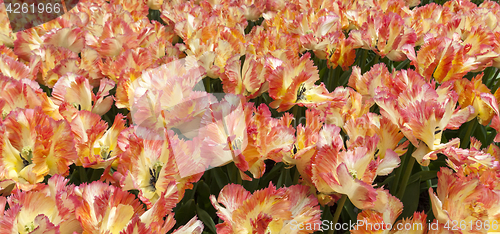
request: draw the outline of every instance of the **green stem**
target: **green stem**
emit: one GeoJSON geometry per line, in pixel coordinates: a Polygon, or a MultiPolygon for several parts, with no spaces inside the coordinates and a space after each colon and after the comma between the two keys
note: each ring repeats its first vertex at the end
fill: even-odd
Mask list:
{"type": "Polygon", "coordinates": [[[331,93],[334,89],[334,86],[333,88],[334,83],[333,80],[335,75],[334,70],[333,68],[330,68],[328,72],[327,88],[331,93]]]}
{"type": "Polygon", "coordinates": [[[79,170],[80,179],[80,183],[84,183],[89,182],[88,179],[86,171],[86,168],[82,167],[81,167],[77,170],[79,170]]]}
{"type": "Polygon", "coordinates": [[[90,177],[91,179],[89,180],[94,181],[98,181],[101,177],[103,173],[104,172],[100,170],[102,169],[92,169],[91,177],[90,177]]]}
{"type": "MultiPolygon", "coordinates": [[[[429,180],[426,180],[426,183],[429,189],[430,188],[432,187],[432,182],[429,178],[429,180]]],[[[422,171],[428,171],[430,170],[428,166],[421,166],[422,171]]]]}
{"type": "Polygon", "coordinates": [[[335,70],[335,85],[336,83],[335,87],[332,88],[332,91],[335,90],[336,87],[340,86],[340,80],[342,68],[339,65],[335,70]]]}
{"type": "Polygon", "coordinates": [[[377,54],[374,56],[376,56],[374,60],[374,65],[377,64],[378,64],[380,57],[381,56],[377,54]]]}
{"type": "Polygon", "coordinates": [[[266,105],[270,105],[269,104],[265,102],[264,95],[262,94],[260,95],[259,96],[259,107],[260,105],[260,104],[265,103],[266,105]]]}
{"type": "Polygon", "coordinates": [[[464,137],[462,139],[464,140],[461,143],[461,148],[467,148],[470,142],[470,137],[472,133],[475,129],[477,125],[477,121],[478,120],[474,119],[473,120],[469,122],[468,126],[467,131],[464,137]]]}
{"type": "Polygon", "coordinates": [[[330,71],[330,68],[328,68],[327,61],[328,60],[323,59],[322,61],[321,59],[321,64],[318,68],[319,71],[323,71],[322,73],[320,72],[320,82],[324,83],[325,85],[327,84],[326,81],[327,77],[326,75],[328,74],[326,74],[329,69],[330,71]]]}
{"type": "Polygon", "coordinates": [[[403,157],[401,161],[401,165],[396,169],[396,172],[395,177],[392,184],[391,185],[390,189],[390,193],[394,195],[398,189],[399,185],[400,187],[400,181],[401,175],[405,168],[409,159],[409,157],[413,157],[411,155],[414,149],[414,148],[413,144],[410,143],[407,150],[406,154],[403,157]]]}
{"type": "MultiPolygon", "coordinates": [[[[343,194],[339,201],[337,203],[337,207],[332,220],[333,225],[335,225],[338,221],[342,210],[347,199],[347,195],[343,194]]],[[[332,229],[327,233],[332,234],[333,234],[335,229],[332,229]]]]}
{"type": "Polygon", "coordinates": [[[241,184],[242,182],[242,181],[239,168],[236,166],[234,162],[227,165],[227,169],[228,175],[232,183],[241,184]]]}
{"type": "Polygon", "coordinates": [[[281,171],[280,176],[277,182],[277,186],[276,184],[277,188],[279,188],[284,187],[286,175],[286,170],[284,167],[281,171]]]}
{"type": "Polygon", "coordinates": [[[296,169],[294,173],[294,177],[293,182],[294,186],[296,183],[297,185],[300,177],[300,174],[297,168],[296,169]]]}
{"type": "Polygon", "coordinates": [[[238,184],[240,184],[241,186],[242,182],[242,178],[240,174],[240,173],[239,169],[236,174],[237,185],[238,184]]]}
{"type": "MultiPolygon", "coordinates": [[[[492,85],[493,81],[495,81],[498,76],[500,72],[500,68],[499,70],[498,68],[492,79],[491,83],[492,85]]],[[[490,91],[493,93],[499,88],[500,84],[500,79],[495,85],[495,87],[490,91]]],[[[490,85],[489,83],[488,88],[490,85]]]]}
{"type": "Polygon", "coordinates": [[[368,54],[368,50],[364,50],[363,53],[363,55],[360,61],[360,65],[359,65],[361,70],[363,73],[366,72],[365,66],[366,62],[366,59],[368,54]]]}
{"type": "Polygon", "coordinates": [[[399,183],[399,187],[398,192],[396,197],[397,197],[400,199],[402,199],[404,195],[407,185],[407,184],[413,168],[413,166],[415,162],[416,161],[414,157],[410,155],[406,155],[410,157],[404,173],[400,185],[399,183]]]}
{"type": "Polygon", "coordinates": [[[210,93],[211,91],[211,78],[207,76],[204,79],[205,88],[207,93],[210,93]]]}
{"type": "Polygon", "coordinates": [[[293,108],[293,114],[294,122],[295,122],[294,124],[296,128],[299,124],[298,110],[299,106],[296,104],[293,108]]]}
{"type": "Polygon", "coordinates": [[[68,179],[69,183],[72,183],[73,181],[73,179],[75,175],[77,172],[76,170],[72,172],[68,179]]]}
{"type": "Polygon", "coordinates": [[[482,82],[487,86],[491,83],[492,79],[491,74],[493,69],[496,69],[493,67],[489,67],[484,70],[483,75],[482,82]]]}

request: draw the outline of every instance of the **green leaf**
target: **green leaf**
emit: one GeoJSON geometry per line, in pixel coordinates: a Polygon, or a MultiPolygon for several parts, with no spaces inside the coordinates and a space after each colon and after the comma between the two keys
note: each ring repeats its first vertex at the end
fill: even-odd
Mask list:
{"type": "MultiPolygon", "coordinates": [[[[344,209],[348,214],[351,221],[356,222],[357,220],[357,213],[355,212],[355,208],[350,199],[347,199],[344,205],[344,209]]],[[[342,216],[343,219],[346,216],[342,216]]],[[[344,222],[346,222],[345,220],[344,222]]]]}
{"type": "Polygon", "coordinates": [[[328,206],[323,207],[322,212],[323,210],[322,218],[320,219],[325,220],[332,220],[333,218],[333,216],[330,210],[330,206],[326,205],[328,206]]]}
{"type": "Polygon", "coordinates": [[[478,128],[477,126],[474,136],[477,139],[484,145],[488,144],[487,143],[487,136],[486,127],[480,124],[478,124],[478,128]]]}
{"type": "Polygon", "coordinates": [[[292,183],[292,179],[290,174],[290,170],[288,169],[282,169],[280,176],[276,185],[278,188],[283,187],[287,187],[291,185],[292,183]]]}
{"type": "Polygon", "coordinates": [[[276,179],[280,176],[281,170],[283,170],[284,166],[284,163],[277,163],[272,169],[261,178],[259,184],[259,188],[263,188],[268,186],[270,182],[276,179]]]}
{"type": "Polygon", "coordinates": [[[196,207],[196,212],[200,220],[203,222],[204,226],[209,228],[212,232],[212,233],[216,233],[216,229],[215,224],[212,218],[211,217],[205,210],[199,208],[201,207],[197,206],[196,207]]]}
{"type": "MultiPolygon", "coordinates": [[[[210,199],[210,195],[212,194],[210,191],[210,186],[204,181],[200,181],[197,183],[198,185],[196,192],[196,198],[197,204],[201,206],[202,209],[214,214],[213,216],[215,219],[215,209],[212,205],[210,199]]],[[[218,193],[213,195],[218,196],[218,193]]]]}
{"type": "MultiPolygon", "coordinates": [[[[415,147],[410,143],[407,149],[407,152],[403,155],[401,159],[401,163],[399,167],[395,169],[396,170],[392,173],[395,173],[395,177],[393,181],[389,184],[389,189],[391,194],[395,195],[401,185],[399,184],[404,170],[408,170],[407,166],[409,159],[409,158],[413,156],[411,155],[414,150],[415,147]]],[[[409,168],[410,171],[413,168],[409,168]]]]}
{"type": "Polygon", "coordinates": [[[406,67],[407,67],[410,62],[410,60],[406,59],[408,60],[405,60],[401,62],[397,65],[395,69],[398,70],[400,70],[406,67]]]}
{"type": "Polygon", "coordinates": [[[83,167],[78,167],[78,169],[80,177],[80,182],[82,183],[91,182],[88,179],[86,169],[83,167]]]}
{"type": "Polygon", "coordinates": [[[106,169],[90,169],[91,173],[91,179],[89,180],[94,181],[96,181],[100,179],[103,174],[105,170],[106,169]]]}
{"type": "Polygon", "coordinates": [[[327,65],[326,67],[325,65],[324,68],[323,66],[319,72],[319,76],[320,78],[324,78],[324,76],[326,72],[328,69],[327,65]]]}
{"type": "Polygon", "coordinates": [[[343,73],[340,78],[340,85],[342,86],[346,86],[348,83],[350,77],[352,73],[352,67],[350,67],[349,70],[343,72],[343,73]]]}
{"type": "Polygon", "coordinates": [[[382,183],[377,184],[377,187],[380,187],[389,183],[392,183],[393,179],[394,181],[395,175],[396,174],[391,173],[391,175],[386,178],[382,183]]]}
{"type": "Polygon", "coordinates": [[[461,142],[460,147],[463,148],[468,148],[469,146],[470,141],[470,137],[475,130],[478,124],[477,118],[472,119],[474,120],[469,121],[466,125],[465,129],[462,129],[461,127],[460,136],[461,142]]]}
{"type": "Polygon", "coordinates": [[[247,191],[252,192],[252,193],[259,188],[259,184],[260,180],[258,179],[254,179],[251,181],[245,181],[247,180],[242,181],[242,183],[244,187],[247,191]]]}
{"type": "Polygon", "coordinates": [[[197,189],[197,187],[199,183],[195,183],[192,189],[188,189],[185,191],[184,198],[193,199],[194,199],[194,195],[197,189]]]}
{"type": "Polygon", "coordinates": [[[175,214],[176,226],[179,225],[183,225],[188,222],[191,218],[195,216],[196,214],[195,209],[196,211],[196,204],[194,199],[190,199],[185,203],[181,205],[177,205],[176,209],[175,210],[175,214]]]}
{"type": "Polygon", "coordinates": [[[415,173],[412,175],[411,175],[409,180],[408,183],[411,183],[417,181],[417,180],[424,181],[432,179],[437,178],[437,172],[439,171],[422,171],[415,173]]]}
{"type": "Polygon", "coordinates": [[[492,130],[488,132],[488,134],[487,141],[485,145],[490,145],[493,141],[496,136],[496,131],[494,130],[492,130]]]}
{"type": "Polygon", "coordinates": [[[429,223],[433,222],[434,218],[435,218],[434,215],[432,208],[430,209],[426,212],[427,220],[428,224],[429,223]]]}
{"type": "Polygon", "coordinates": [[[207,197],[207,198],[211,195],[210,191],[210,187],[208,185],[205,181],[200,181],[197,183],[198,188],[196,192],[201,197],[207,197]]]}
{"type": "Polygon", "coordinates": [[[226,185],[230,183],[229,182],[226,172],[225,174],[221,167],[217,167],[212,169],[211,169],[213,173],[212,174],[215,179],[217,184],[220,190],[221,189],[226,185]]]}
{"type": "Polygon", "coordinates": [[[443,161],[434,160],[436,161],[431,161],[433,162],[429,164],[429,167],[430,171],[439,171],[441,167],[445,167],[448,168],[448,166],[446,162],[447,161],[441,160],[443,161]]]}
{"type": "Polygon", "coordinates": [[[413,182],[408,184],[403,197],[401,200],[403,204],[404,209],[401,215],[402,218],[407,218],[412,216],[417,209],[418,208],[420,191],[420,179],[417,179],[417,180],[413,182]]]}
{"type": "Polygon", "coordinates": [[[291,175],[291,169],[286,169],[286,174],[287,176],[285,178],[285,186],[288,187],[292,185],[293,185],[293,179],[291,175]]]}
{"type": "Polygon", "coordinates": [[[277,187],[279,188],[283,187],[284,183],[284,177],[287,176],[283,174],[285,174],[285,169],[284,169],[280,172],[280,176],[276,184],[277,187]]]}
{"type": "Polygon", "coordinates": [[[242,180],[240,175],[240,171],[238,167],[236,166],[234,162],[232,162],[226,166],[228,174],[227,172],[228,177],[229,176],[231,183],[240,184],[241,184],[241,180],[242,180]]]}

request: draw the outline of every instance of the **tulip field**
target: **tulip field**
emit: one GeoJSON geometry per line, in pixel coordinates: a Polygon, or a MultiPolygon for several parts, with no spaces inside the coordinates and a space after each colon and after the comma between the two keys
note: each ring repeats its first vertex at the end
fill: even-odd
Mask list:
{"type": "Polygon", "coordinates": [[[497,1],[440,0],[65,0],[0,0],[0,234],[167,234],[248,234],[333,233],[440,234],[500,233],[500,5],[497,1]]]}

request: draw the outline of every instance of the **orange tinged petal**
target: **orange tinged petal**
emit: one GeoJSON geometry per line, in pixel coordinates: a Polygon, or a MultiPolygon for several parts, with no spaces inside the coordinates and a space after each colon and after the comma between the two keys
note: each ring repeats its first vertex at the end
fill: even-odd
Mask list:
{"type": "Polygon", "coordinates": [[[249,164],[249,171],[253,173],[254,178],[260,178],[265,171],[265,167],[264,160],[271,159],[276,162],[280,162],[284,154],[288,153],[292,148],[295,139],[294,134],[294,129],[289,124],[291,123],[284,123],[284,118],[278,119],[271,118],[271,113],[266,105],[262,104],[257,110],[248,127],[248,132],[250,132],[249,142],[246,149],[243,152],[245,159],[249,164]]]}
{"type": "Polygon", "coordinates": [[[26,30],[21,31],[16,34],[17,38],[14,42],[14,52],[21,58],[26,61],[29,61],[33,50],[39,49],[40,47],[43,43],[43,41],[41,37],[43,34],[41,35],[37,32],[35,28],[31,28],[26,30]]]}
{"type": "Polygon", "coordinates": [[[77,193],[83,201],[76,209],[75,212],[77,219],[81,222],[84,233],[103,233],[107,232],[112,233],[120,233],[132,219],[136,215],[140,216],[145,212],[141,204],[135,197],[135,195],[115,187],[109,186],[101,182],[93,182],[89,184],[80,185],[77,193]]]}
{"type": "Polygon", "coordinates": [[[84,36],[84,32],[79,28],[62,28],[57,30],[51,31],[44,36],[44,43],[51,44],[57,46],[66,48],[76,53],[80,53],[84,46],[85,42],[84,36]]]}
{"type": "Polygon", "coordinates": [[[427,223],[426,214],[423,212],[414,212],[413,216],[409,218],[405,218],[393,225],[396,229],[390,233],[399,234],[422,234],[427,233],[427,227],[430,225],[427,223]]]}
{"type": "MultiPolygon", "coordinates": [[[[301,222],[303,224],[311,225],[319,223],[320,215],[319,207],[316,198],[310,194],[308,187],[301,185],[281,188],[277,190],[272,184],[267,188],[257,191],[252,194],[247,191],[240,185],[231,184],[224,187],[217,200],[213,194],[210,198],[213,205],[218,210],[217,214],[225,222],[217,225],[217,232],[223,233],[244,232],[254,232],[261,233],[265,232],[278,233],[282,230],[286,230],[291,227],[295,223],[301,222]]],[[[297,233],[311,233],[315,230],[305,230],[297,233]]]]}
{"type": "Polygon", "coordinates": [[[268,75],[269,69],[265,67],[265,63],[262,58],[260,58],[252,54],[245,54],[245,61],[242,68],[239,54],[234,56],[226,63],[226,67],[224,73],[222,73],[220,77],[222,81],[223,87],[226,93],[241,94],[246,96],[253,97],[265,91],[266,91],[264,84],[266,75],[268,75]]]}
{"type": "Polygon", "coordinates": [[[331,147],[322,147],[318,152],[313,162],[312,174],[313,173],[312,179],[318,191],[327,194],[338,193],[345,194],[349,197],[353,204],[361,209],[366,209],[372,207],[374,204],[376,193],[374,188],[358,179],[364,177],[364,171],[368,165],[367,163],[371,160],[370,155],[366,154],[366,148],[361,147],[356,149],[355,152],[341,152],[331,147]]]}
{"type": "Polygon", "coordinates": [[[417,71],[428,80],[432,77],[440,83],[450,80],[454,80],[462,78],[468,72],[476,69],[479,63],[474,59],[467,55],[468,47],[463,45],[455,40],[445,37],[434,37],[425,42],[421,47],[417,54],[416,60],[411,61],[417,67],[417,71]]]}
{"type": "Polygon", "coordinates": [[[42,112],[41,108],[34,109],[19,109],[6,116],[5,123],[5,130],[9,134],[4,136],[2,170],[7,179],[14,179],[23,189],[28,190],[43,180],[44,175],[53,175],[58,174],[67,175],[69,168],[67,167],[76,160],[76,152],[72,134],[68,123],[64,120],[56,121],[42,112]]]}

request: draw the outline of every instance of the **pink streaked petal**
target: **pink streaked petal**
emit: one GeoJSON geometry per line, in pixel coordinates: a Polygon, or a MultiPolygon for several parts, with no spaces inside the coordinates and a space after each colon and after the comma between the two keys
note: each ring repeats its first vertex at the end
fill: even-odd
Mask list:
{"type": "Polygon", "coordinates": [[[44,35],[44,43],[51,44],[69,49],[76,53],[80,53],[84,46],[85,42],[84,35],[84,31],[79,28],[62,28],[55,31],[52,31],[44,35]]]}
{"type": "Polygon", "coordinates": [[[389,149],[387,149],[385,154],[385,158],[381,159],[380,163],[377,168],[377,172],[376,170],[377,175],[384,176],[389,174],[396,168],[400,165],[401,161],[399,157],[393,150],[389,149]]]}
{"type": "Polygon", "coordinates": [[[15,60],[15,59],[3,54],[0,54],[0,71],[3,75],[11,77],[17,80],[20,80],[26,78],[32,79],[31,73],[29,68],[27,66],[22,63],[15,60]]]}
{"type": "Polygon", "coordinates": [[[200,234],[203,232],[204,226],[202,221],[198,220],[197,216],[194,216],[189,222],[175,230],[172,234],[200,234]]]}
{"type": "Polygon", "coordinates": [[[114,101],[112,96],[109,96],[105,98],[100,100],[94,104],[94,107],[92,108],[92,112],[97,114],[101,116],[107,113],[111,108],[114,101]]]}
{"type": "MultiPolygon", "coordinates": [[[[292,205],[291,205],[290,209],[292,213],[293,221],[296,221],[298,223],[305,223],[313,225],[316,224],[316,225],[320,224],[321,212],[319,208],[318,200],[310,191],[310,187],[303,185],[293,185],[287,188],[281,188],[281,190],[285,190],[286,195],[288,200],[290,200],[292,205]]],[[[286,222],[289,224],[283,227],[282,230],[287,230],[285,229],[291,228],[290,222],[286,222]]]]}
{"type": "Polygon", "coordinates": [[[177,165],[180,177],[182,178],[198,174],[203,172],[208,169],[209,160],[201,157],[201,142],[200,138],[196,137],[191,140],[178,139],[180,138],[172,131],[168,131],[169,139],[172,146],[172,152],[174,155],[177,165]]]}
{"type": "Polygon", "coordinates": [[[82,76],[70,73],[63,76],[58,80],[54,86],[52,95],[54,95],[52,99],[56,105],[60,105],[64,102],[67,102],[73,105],[80,105],[81,110],[86,110],[90,111],[92,107],[92,89],[87,79],[82,76]]]}
{"type": "Polygon", "coordinates": [[[468,106],[468,107],[461,109],[459,109],[455,110],[455,111],[451,117],[450,121],[446,127],[446,129],[456,129],[460,128],[461,125],[469,120],[470,116],[474,114],[474,107],[472,106],[468,106]]]}
{"type": "Polygon", "coordinates": [[[359,180],[355,180],[350,173],[347,167],[344,163],[341,163],[337,169],[337,171],[339,182],[342,187],[340,193],[346,194],[356,207],[360,209],[367,209],[371,208],[376,200],[377,194],[376,190],[371,186],[359,180]]]}
{"type": "Polygon", "coordinates": [[[210,195],[210,199],[215,208],[218,210],[217,215],[223,220],[227,222],[234,222],[232,217],[234,212],[247,200],[253,195],[245,189],[242,185],[234,184],[229,184],[224,187],[219,194],[219,197],[216,199],[214,195],[210,195]],[[224,205],[223,208],[220,204],[224,205]]]}
{"type": "Polygon", "coordinates": [[[498,103],[494,95],[490,93],[481,93],[480,96],[483,101],[491,108],[492,108],[496,115],[499,116],[500,116],[500,112],[499,110],[498,103]]]}
{"type": "Polygon", "coordinates": [[[0,195],[0,218],[3,218],[4,216],[5,209],[7,202],[6,196],[3,196],[3,193],[1,197],[0,195]]]}
{"type": "Polygon", "coordinates": [[[138,216],[134,216],[125,229],[124,229],[119,233],[122,234],[147,234],[152,233],[152,232],[151,228],[146,226],[147,225],[142,222],[141,222],[138,216]]]}
{"type": "Polygon", "coordinates": [[[446,143],[437,145],[434,150],[429,149],[425,143],[421,142],[419,146],[417,148],[412,155],[412,156],[416,158],[417,162],[423,166],[428,166],[430,162],[430,160],[436,160],[438,155],[436,154],[441,153],[450,147],[458,147],[460,143],[460,139],[458,138],[453,138],[446,143]]]}
{"type": "Polygon", "coordinates": [[[35,226],[36,224],[38,227],[33,230],[30,234],[60,234],[59,228],[60,227],[53,224],[46,215],[41,214],[37,216],[33,222],[35,226]]]}
{"type": "Polygon", "coordinates": [[[428,188],[430,189],[428,191],[430,196],[432,207],[433,212],[436,219],[440,222],[447,223],[450,219],[449,215],[447,211],[443,209],[443,204],[442,202],[434,192],[432,188],[428,188]]]}
{"type": "Polygon", "coordinates": [[[495,117],[493,118],[490,126],[495,129],[497,133],[494,139],[494,142],[500,142],[500,118],[497,114],[497,116],[493,116],[495,117]]]}

